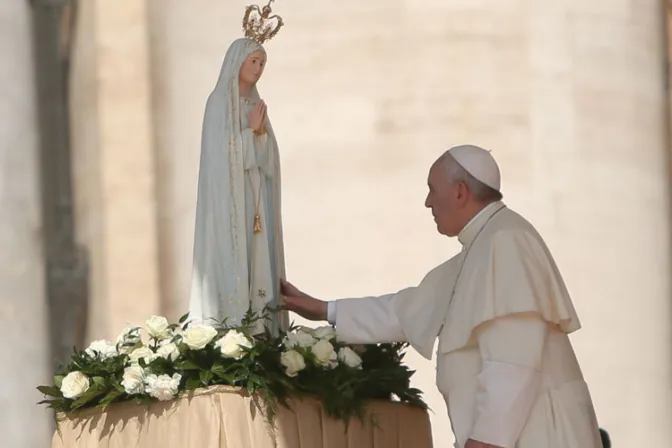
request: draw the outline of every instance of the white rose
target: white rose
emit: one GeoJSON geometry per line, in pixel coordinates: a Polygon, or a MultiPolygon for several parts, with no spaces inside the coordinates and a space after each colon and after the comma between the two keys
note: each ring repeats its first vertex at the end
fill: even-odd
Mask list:
{"type": "Polygon", "coordinates": [[[124,371],[123,378],[121,384],[124,388],[126,393],[129,395],[140,394],[144,392],[144,369],[137,364],[126,368],[124,371]]]}
{"type": "Polygon", "coordinates": [[[336,337],[336,332],[334,328],[330,326],[323,326],[313,330],[313,336],[318,339],[323,339],[330,340],[336,337]]]}
{"type": "Polygon", "coordinates": [[[332,368],[336,367],[338,358],[333,346],[328,340],[322,339],[315,344],[311,349],[312,352],[315,356],[317,363],[323,366],[328,366],[332,368]]]}
{"type": "Polygon", "coordinates": [[[195,324],[197,325],[190,326],[184,331],[183,338],[184,343],[192,350],[198,350],[203,349],[206,345],[212,341],[217,334],[217,331],[211,326],[204,324],[195,324]]]}
{"type": "Polygon", "coordinates": [[[295,333],[289,333],[286,337],[284,344],[288,349],[292,349],[298,346],[304,348],[313,346],[317,341],[311,334],[301,331],[295,333]]]}
{"type": "Polygon", "coordinates": [[[149,335],[155,338],[159,339],[163,339],[169,337],[170,333],[169,324],[166,318],[162,316],[152,315],[145,323],[145,329],[149,335]]]}
{"type": "Polygon", "coordinates": [[[350,367],[361,369],[362,361],[361,357],[354,351],[348,347],[342,347],[338,353],[338,359],[350,367]]]}
{"type": "Polygon", "coordinates": [[[85,351],[87,354],[93,358],[99,358],[106,359],[114,357],[120,354],[117,352],[116,345],[107,340],[97,340],[93,341],[85,351]]]}
{"type": "Polygon", "coordinates": [[[293,377],[297,376],[300,371],[306,367],[304,358],[300,353],[294,350],[288,350],[290,351],[283,352],[281,356],[281,364],[286,368],[285,372],[288,376],[293,377]]]}
{"type": "Polygon", "coordinates": [[[83,395],[90,387],[90,380],[85,374],[79,371],[71,372],[63,378],[60,390],[65,398],[70,399],[75,399],[83,395]]]}
{"type": "Polygon", "coordinates": [[[129,358],[132,364],[137,364],[141,358],[145,360],[143,361],[147,364],[151,363],[154,360],[158,358],[158,355],[152,351],[149,347],[144,346],[135,349],[129,354],[129,358]]]}
{"type": "Polygon", "coordinates": [[[180,355],[179,349],[175,343],[170,342],[170,340],[166,339],[167,343],[162,343],[155,353],[159,356],[171,361],[175,361],[180,355]]]}
{"type": "Polygon", "coordinates": [[[158,376],[154,374],[148,375],[145,379],[145,392],[151,396],[161,401],[166,401],[171,399],[178,393],[181,375],[176,373],[171,377],[165,374],[158,376]]]}
{"type": "Polygon", "coordinates": [[[215,347],[220,349],[222,356],[226,358],[240,359],[246,355],[244,348],[252,348],[253,344],[244,334],[235,330],[231,330],[215,343],[215,347]]]}

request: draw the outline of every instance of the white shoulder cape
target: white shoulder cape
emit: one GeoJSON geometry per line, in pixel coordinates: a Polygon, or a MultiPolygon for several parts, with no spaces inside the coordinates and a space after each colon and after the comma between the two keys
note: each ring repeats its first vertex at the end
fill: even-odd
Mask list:
{"type": "Polygon", "coordinates": [[[395,303],[395,311],[407,340],[424,358],[431,359],[435,338],[440,334],[439,353],[448,353],[461,348],[472,342],[474,330],[484,323],[496,318],[519,313],[536,313],[568,333],[579,330],[580,323],[569,294],[559,271],[545,243],[530,223],[500,203],[474,222],[475,239],[463,242],[468,250],[465,258],[464,251],[428,273],[418,287],[401,291],[395,303]]]}

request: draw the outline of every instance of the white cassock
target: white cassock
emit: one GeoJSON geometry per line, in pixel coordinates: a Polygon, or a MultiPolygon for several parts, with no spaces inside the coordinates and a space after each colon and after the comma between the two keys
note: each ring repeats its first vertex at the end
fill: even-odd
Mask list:
{"type": "Polygon", "coordinates": [[[566,287],[546,245],[531,224],[499,201],[488,206],[471,221],[457,237],[463,246],[462,252],[428,273],[419,285],[389,295],[329,302],[329,320],[335,324],[339,339],[349,343],[366,343],[407,341],[425,358],[430,359],[437,334],[439,339],[437,355],[437,385],[445,400],[458,448],[463,448],[468,438],[506,448],[601,448],[599,430],[590,394],[567,334],[581,327],[566,287]]]}

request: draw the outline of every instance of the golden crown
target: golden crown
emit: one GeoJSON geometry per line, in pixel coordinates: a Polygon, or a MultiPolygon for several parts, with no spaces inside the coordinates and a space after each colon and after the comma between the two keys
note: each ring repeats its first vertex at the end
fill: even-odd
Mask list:
{"type": "Polygon", "coordinates": [[[276,15],[272,15],[271,3],[276,0],[270,0],[268,4],[262,8],[257,5],[251,5],[246,7],[245,14],[243,20],[243,28],[245,36],[254,40],[261,44],[268,40],[272,39],[279,31],[283,24],[282,18],[276,15]]]}

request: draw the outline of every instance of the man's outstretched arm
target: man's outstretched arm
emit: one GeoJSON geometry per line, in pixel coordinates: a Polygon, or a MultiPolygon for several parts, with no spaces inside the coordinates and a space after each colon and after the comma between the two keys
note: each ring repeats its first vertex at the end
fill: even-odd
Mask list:
{"type": "Polygon", "coordinates": [[[394,303],[400,296],[411,289],[379,297],[371,297],[355,299],[345,299],[332,302],[323,301],[310,296],[300,291],[290,283],[282,281],[281,290],[284,297],[286,308],[310,320],[327,320],[336,326],[339,340],[348,343],[360,344],[394,342],[402,342],[406,340],[395,311],[394,303]]]}

